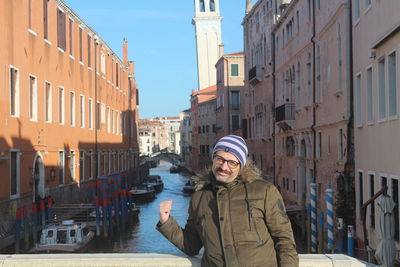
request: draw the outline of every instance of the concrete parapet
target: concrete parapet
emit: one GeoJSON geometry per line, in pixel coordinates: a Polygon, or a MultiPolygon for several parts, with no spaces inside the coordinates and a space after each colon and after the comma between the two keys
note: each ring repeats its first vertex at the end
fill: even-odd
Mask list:
{"type": "MultiPolygon", "coordinates": [[[[87,267],[126,266],[137,267],[164,266],[189,267],[201,267],[201,257],[187,257],[180,255],[152,254],[112,253],[107,254],[26,254],[4,255],[0,255],[0,266],[3,267],[31,267],[54,266],[61,267],[65,266],[80,267],[84,266],[87,267]]],[[[300,267],[372,267],[376,266],[342,254],[304,254],[299,255],[300,261],[300,267]]]]}

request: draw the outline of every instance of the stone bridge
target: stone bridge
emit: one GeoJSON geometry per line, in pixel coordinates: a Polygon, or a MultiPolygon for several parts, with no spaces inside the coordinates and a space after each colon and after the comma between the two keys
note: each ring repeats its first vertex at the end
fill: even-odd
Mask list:
{"type": "Polygon", "coordinates": [[[163,160],[169,162],[174,165],[176,166],[180,166],[184,165],[185,162],[184,161],[180,156],[174,153],[166,152],[156,152],[158,153],[154,153],[150,158],[149,156],[148,160],[163,160]]]}

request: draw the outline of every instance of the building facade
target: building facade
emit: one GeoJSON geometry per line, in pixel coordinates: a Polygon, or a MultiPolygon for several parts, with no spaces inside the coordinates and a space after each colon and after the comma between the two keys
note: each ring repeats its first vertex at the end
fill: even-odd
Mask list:
{"type": "Polygon", "coordinates": [[[264,178],[273,182],[274,173],[273,140],[273,77],[271,30],[274,24],[275,12],[275,1],[265,0],[260,0],[253,6],[251,1],[246,1],[246,14],[243,20],[244,52],[245,59],[244,66],[244,72],[245,84],[243,96],[243,100],[241,104],[242,130],[243,136],[247,143],[249,148],[249,156],[262,172],[264,178]]]}
{"type": "Polygon", "coordinates": [[[36,201],[50,195],[59,203],[90,201],[91,192],[88,185],[92,181],[96,181],[98,176],[105,175],[115,171],[125,171],[129,176],[137,170],[139,162],[138,157],[137,130],[137,94],[133,62],[128,62],[128,45],[126,39],[123,43],[123,59],[119,58],[92,28],[61,0],[48,1],[1,1],[0,6],[0,34],[5,37],[0,40],[0,61],[4,69],[0,78],[0,155],[0,172],[4,174],[0,191],[2,227],[2,237],[12,232],[15,209],[26,205],[30,211],[32,201],[36,201]]]}
{"type": "MultiPolygon", "coordinates": [[[[217,138],[220,138],[224,136],[239,131],[240,133],[241,125],[241,98],[243,97],[244,77],[244,56],[243,52],[236,52],[238,53],[227,54],[223,55],[218,61],[216,65],[217,75],[217,88],[216,111],[216,129],[217,138]]],[[[220,54],[223,54],[222,50],[220,54]]]]}
{"type": "MultiPolygon", "coordinates": [[[[387,193],[395,201],[394,214],[395,226],[394,239],[399,250],[399,184],[400,168],[398,162],[400,144],[397,140],[397,135],[400,131],[399,118],[399,96],[398,89],[400,85],[399,72],[400,36],[400,20],[396,13],[400,6],[400,2],[395,0],[383,1],[365,1],[353,0],[352,24],[353,28],[354,66],[353,78],[354,88],[354,116],[355,138],[355,163],[356,215],[357,229],[356,233],[360,247],[364,247],[364,240],[361,213],[361,206],[385,186],[387,186],[387,193]]],[[[366,219],[367,238],[372,249],[376,249],[381,237],[379,233],[379,215],[381,211],[379,204],[380,198],[378,198],[367,206],[366,219]]]]}
{"type": "MultiPolygon", "coordinates": [[[[298,223],[303,224],[306,207],[310,202],[311,184],[316,184],[316,211],[327,216],[326,189],[332,189],[335,193],[335,218],[343,216],[346,224],[353,224],[354,203],[347,202],[351,197],[351,191],[344,192],[347,184],[350,189],[354,178],[352,170],[354,158],[352,151],[352,97],[350,60],[351,56],[350,7],[348,1],[343,0],[331,1],[316,1],[294,0],[287,4],[280,4],[281,13],[273,28],[274,46],[274,70],[275,132],[275,149],[276,153],[275,178],[288,205],[302,212],[302,220],[298,223]]],[[[320,251],[325,247],[325,243],[319,244],[320,251]]]]}

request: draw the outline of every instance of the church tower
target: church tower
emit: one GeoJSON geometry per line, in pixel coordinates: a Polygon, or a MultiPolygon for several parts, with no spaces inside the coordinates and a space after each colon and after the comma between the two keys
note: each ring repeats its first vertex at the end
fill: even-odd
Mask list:
{"type": "Polygon", "coordinates": [[[216,72],[215,65],[220,57],[219,52],[219,45],[222,44],[221,35],[221,24],[222,18],[219,11],[219,0],[194,0],[195,4],[195,15],[192,21],[192,23],[195,27],[197,58],[198,80],[198,90],[204,89],[216,84],[216,72]]]}

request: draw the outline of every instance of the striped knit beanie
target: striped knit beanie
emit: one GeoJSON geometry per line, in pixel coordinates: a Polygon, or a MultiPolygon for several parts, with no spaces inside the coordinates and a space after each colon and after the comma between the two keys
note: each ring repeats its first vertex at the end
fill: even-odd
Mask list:
{"type": "Polygon", "coordinates": [[[248,149],[245,141],[242,137],[234,135],[230,135],[220,138],[214,147],[212,153],[212,157],[218,151],[222,150],[226,152],[229,152],[235,155],[239,160],[242,168],[245,166],[246,161],[248,154],[248,149]]]}

